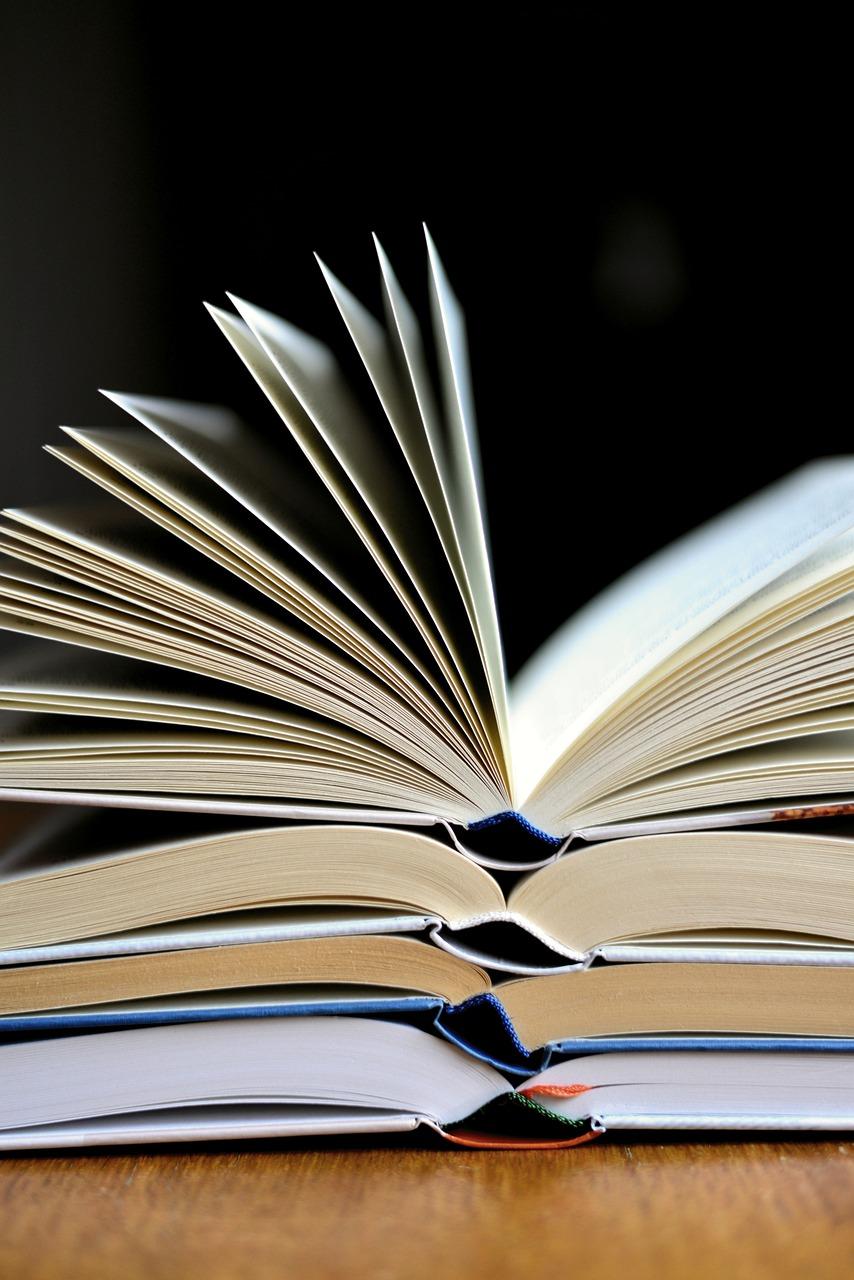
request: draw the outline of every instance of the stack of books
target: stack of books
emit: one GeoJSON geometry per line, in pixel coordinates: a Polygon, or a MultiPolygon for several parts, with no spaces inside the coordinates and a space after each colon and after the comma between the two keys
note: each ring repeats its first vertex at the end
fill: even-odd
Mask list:
{"type": "MultiPolygon", "coordinates": [[[[854,1128],[854,740],[854,460],[814,462],[654,556],[573,616],[508,685],[495,604],[463,316],[428,235],[429,324],[421,324],[378,243],[383,324],[321,263],[321,272],[351,342],[349,383],[330,348],[242,298],[210,314],[267,399],[251,426],[222,408],[109,392],[129,419],[121,429],[71,429],[51,453],[82,475],[80,504],[5,512],[0,529],[0,628],[15,634],[0,667],[0,787],[7,838],[0,866],[0,1149],[434,1128],[451,1142],[477,1146],[573,1146],[613,1129],[854,1128]]],[[[566,591],[566,556],[554,557],[556,589],[566,591]]]]}

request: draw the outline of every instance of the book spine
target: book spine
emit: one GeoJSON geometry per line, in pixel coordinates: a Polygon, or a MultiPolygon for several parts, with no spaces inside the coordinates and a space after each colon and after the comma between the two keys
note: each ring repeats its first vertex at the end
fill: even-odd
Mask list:
{"type": "Polygon", "coordinates": [[[491,991],[471,997],[459,1005],[445,1005],[436,1014],[434,1026],[443,1037],[469,1053],[506,1074],[527,1077],[544,1069],[549,1055],[547,1050],[529,1051],[520,1039],[510,1018],[499,999],[491,991]]]}
{"type": "Polygon", "coordinates": [[[442,1127],[440,1131],[447,1140],[468,1147],[496,1149],[530,1149],[559,1148],[576,1146],[593,1140],[602,1130],[589,1119],[570,1119],[552,1112],[522,1092],[509,1092],[494,1099],[463,1120],[442,1127]]]}

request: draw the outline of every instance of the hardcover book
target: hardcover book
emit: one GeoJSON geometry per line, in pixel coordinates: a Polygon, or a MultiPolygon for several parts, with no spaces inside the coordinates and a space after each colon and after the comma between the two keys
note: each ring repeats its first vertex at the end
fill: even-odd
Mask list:
{"type": "Polygon", "coordinates": [[[9,797],[172,807],[289,818],[478,826],[510,823],[558,849],[572,834],[620,834],[625,823],[669,830],[777,818],[816,807],[843,811],[854,788],[850,595],[854,573],[854,461],[844,458],[816,462],[741,504],[647,561],[569,619],[507,686],[490,564],[463,316],[431,239],[427,236],[432,333],[424,336],[385,254],[377,243],[386,322],[383,326],[322,263],[322,278],[365,373],[357,395],[330,349],[280,318],[238,297],[209,312],[263,395],[251,424],[222,408],[112,392],[108,398],[130,421],[120,428],[69,428],[50,452],[90,481],[91,499],[72,506],[6,511],[0,530],[0,627],[31,638],[4,663],[0,688],[7,726],[0,752],[0,790],[9,797]]]}
{"type": "Polygon", "coordinates": [[[775,1128],[841,1130],[854,1127],[854,1059],[853,1055],[650,1053],[592,1055],[557,1064],[515,1086],[493,1067],[416,1028],[383,1021],[355,1021],[346,1017],[304,1017],[236,1023],[222,1022],[101,1033],[8,1046],[0,1054],[0,1149],[102,1145],[146,1142],[404,1131],[428,1126],[452,1142],[474,1147],[573,1147],[610,1130],[775,1128]]]}
{"type": "Polygon", "coordinates": [[[493,587],[463,315],[428,234],[429,329],[424,330],[378,242],[383,324],[321,262],[320,270],[362,379],[351,387],[329,347],[241,297],[208,311],[261,393],[252,423],[219,407],[108,392],[124,426],[70,428],[50,452],[79,475],[84,499],[75,505],[6,511],[0,524],[0,630],[9,634],[0,665],[0,800],[22,817],[0,860],[0,1149],[431,1128],[458,1145],[576,1146],[605,1131],[645,1127],[847,1129],[854,1116],[854,721],[854,460],[813,462],[660,552],[577,612],[508,683],[493,587]]]}

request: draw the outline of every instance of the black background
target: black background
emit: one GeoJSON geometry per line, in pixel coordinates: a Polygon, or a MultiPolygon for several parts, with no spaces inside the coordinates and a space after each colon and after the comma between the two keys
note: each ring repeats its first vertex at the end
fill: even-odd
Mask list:
{"type": "Polygon", "coordinates": [[[832,32],[760,13],[748,31],[743,8],[679,11],[602,6],[345,8],[237,5],[215,18],[212,6],[66,3],[3,7],[1,380],[2,502],[19,506],[73,492],[75,481],[38,449],[62,423],[103,426],[121,417],[96,391],[99,386],[229,403],[251,418],[270,411],[200,305],[234,291],[339,344],[344,332],[312,257],[315,249],[375,312],[380,294],[369,232],[379,233],[408,292],[420,301],[426,284],[421,219],[429,224],[467,314],[501,612],[511,671],[575,606],[656,547],[811,456],[848,450],[846,309],[847,211],[840,206],[848,165],[832,32]]]}

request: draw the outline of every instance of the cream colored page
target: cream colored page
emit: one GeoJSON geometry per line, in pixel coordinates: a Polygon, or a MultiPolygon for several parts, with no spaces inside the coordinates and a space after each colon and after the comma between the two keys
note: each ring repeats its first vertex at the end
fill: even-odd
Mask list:
{"type": "Polygon", "coordinates": [[[648,673],[601,714],[589,731],[574,741],[526,803],[526,815],[546,829],[559,831],[575,824],[577,814],[617,789],[666,768],[724,750],[731,729],[751,729],[742,742],[806,731],[789,718],[802,711],[841,706],[853,696],[841,681],[845,676],[844,637],[850,590],[854,583],[854,530],[840,534],[748,598],[648,673]],[[834,642],[827,633],[831,610],[837,619],[834,642]],[[796,639],[796,632],[814,632],[807,647],[796,639]],[[693,749],[684,755],[676,747],[690,742],[693,749]]]}
{"type": "Polygon", "coordinates": [[[21,639],[9,653],[0,651],[0,709],[33,712],[45,711],[149,721],[280,738],[292,742],[356,746],[364,758],[377,758],[384,752],[333,723],[294,714],[287,706],[244,689],[236,700],[233,686],[182,670],[37,638],[21,639]]]}
{"type": "Polygon", "coordinates": [[[416,483],[469,609],[467,584],[448,502],[442,487],[439,473],[419,411],[416,395],[407,371],[405,379],[400,377],[395,361],[393,346],[384,328],[318,257],[321,271],[368,373],[378,398],[416,483]]]}
{"type": "Polygon", "coordinates": [[[442,485],[441,476],[430,448],[429,438],[421,419],[413,386],[407,375],[401,380],[394,356],[394,348],[383,328],[318,258],[325,279],[363,362],[432,522],[461,598],[488,678],[501,684],[499,701],[505,697],[503,668],[494,666],[494,647],[490,638],[485,639],[478,593],[473,592],[473,568],[463,554],[448,495],[442,485]]]}
{"type": "MultiPolygon", "coordinates": [[[[274,537],[299,554],[377,626],[377,611],[354,590],[353,575],[364,576],[367,561],[347,522],[323,484],[317,483],[313,473],[283,452],[273,452],[260,437],[228,410],[164,398],[112,393],[104,393],[125,412],[133,417],[175,456],[162,477],[165,482],[180,476],[180,463],[188,464],[206,482],[251,514],[274,537]]],[[[70,436],[90,449],[101,450],[110,465],[134,448],[134,436],[125,432],[65,429],[70,436]]],[[[251,538],[251,520],[242,536],[251,538]]],[[[151,474],[163,467],[156,461],[151,474]]],[[[226,507],[225,528],[230,527],[226,507]]]]}
{"type": "MultiPolygon", "coordinates": [[[[482,686],[481,671],[467,666],[457,642],[460,638],[468,650],[467,636],[452,635],[449,627],[450,619],[423,588],[420,579],[426,565],[424,546],[420,558],[421,571],[413,576],[400,554],[401,550],[374,509],[291,390],[282,370],[271,355],[280,322],[286,335],[293,329],[278,318],[242,303],[261,328],[262,321],[272,327],[269,351],[245,321],[210,307],[212,315],[276,409],[286,426],[348,519],[414,623],[454,693],[462,712],[485,754],[488,766],[493,764],[494,750],[488,731],[489,707],[488,690],[482,686]],[[412,593],[386,550],[385,542],[392,548],[397,563],[405,569],[416,596],[412,593]],[[376,536],[375,524],[382,533],[382,540],[376,536]]],[[[347,458],[353,453],[353,440],[347,442],[347,458]]]]}
{"type": "Polygon", "coordinates": [[[434,246],[427,233],[436,345],[443,381],[446,412],[443,424],[432,388],[418,322],[378,239],[374,239],[381,269],[385,307],[391,341],[400,369],[405,370],[412,397],[413,424],[423,452],[419,472],[430,487],[429,505],[447,514],[451,525],[442,536],[449,536],[457,555],[461,555],[462,590],[474,626],[493,695],[504,752],[508,753],[509,729],[507,711],[506,678],[486,534],[481,481],[464,321],[460,307],[452,292],[434,246]]]}
{"type": "Polygon", "coordinates": [[[486,514],[465,323],[462,309],[451,287],[434,243],[425,225],[430,271],[431,305],[435,343],[441,378],[449,437],[450,455],[459,511],[458,529],[468,571],[499,731],[508,757],[511,739],[504,653],[498,618],[488,540],[486,514]]]}
{"type": "Polygon", "coordinates": [[[335,605],[331,596],[314,586],[290,564],[287,548],[275,545],[276,537],[256,520],[253,537],[213,504],[219,492],[214,483],[173,450],[161,446],[170,467],[147,468],[134,457],[146,454],[112,438],[134,434],[132,427],[120,433],[98,431],[72,432],[87,448],[48,448],[49,452],[118,499],[248,583],[345,652],[419,708],[435,728],[441,716],[432,695],[448,708],[447,694],[437,688],[436,679],[389,626],[362,606],[362,612],[379,626],[430,689],[430,693],[412,679],[406,666],[379,644],[351,615],[335,605]],[[208,496],[206,486],[215,491],[208,496]]]}
{"type": "Polygon", "coordinates": [[[719,620],[723,615],[854,524],[854,461],[844,458],[813,463],[749,499],[663,550],[614,584],[573,617],[535,654],[511,684],[512,732],[518,794],[520,802],[584,730],[635,682],[719,620]]]}
{"type": "MultiPolygon", "coordinates": [[[[200,616],[206,616],[205,627],[201,628],[179,598],[173,611],[171,589],[182,581],[173,565],[171,573],[155,573],[165,592],[163,607],[142,607],[134,594],[125,602],[123,590],[113,591],[114,606],[72,582],[56,587],[53,576],[35,566],[3,565],[0,595],[14,609],[14,631],[31,631],[99,648],[212,675],[273,696],[355,730],[381,746],[395,740],[394,752],[418,764],[431,776],[444,771],[447,784],[456,792],[472,774],[468,762],[454,756],[412,715],[408,707],[371,682],[365,682],[356,702],[351,700],[363,682],[350,665],[330,658],[314,647],[307,649],[285,627],[269,633],[280,654],[275,666],[258,662],[258,653],[245,629],[251,620],[265,627],[265,615],[242,606],[230,615],[230,630],[226,636],[213,615],[207,623],[208,610],[220,594],[210,587],[193,592],[200,616]],[[170,621],[188,629],[176,644],[170,621]]],[[[478,811],[489,811],[495,800],[488,787],[478,811]]],[[[404,808],[411,800],[393,806],[404,808]]]]}
{"type": "Polygon", "coordinates": [[[854,790],[854,733],[844,728],[743,748],[674,769],[581,808],[573,822],[579,830],[618,821],[672,814],[705,806],[746,805],[768,799],[777,811],[815,805],[817,797],[849,796],[854,790]]]}
{"type": "Polygon", "coordinates": [[[455,665],[470,679],[478,679],[478,672],[468,671],[463,654],[467,651],[466,637],[450,634],[448,589],[454,583],[451,572],[445,573],[445,560],[440,541],[403,457],[396,457],[357,407],[329,350],[287,322],[239,298],[229,295],[311,424],[311,429],[324,443],[379,526],[427,612],[437,626],[455,665]]]}

